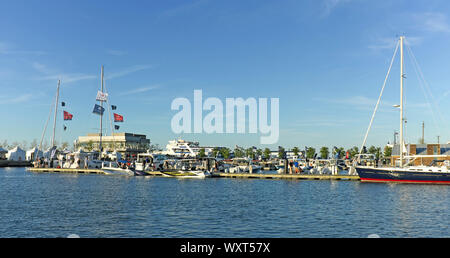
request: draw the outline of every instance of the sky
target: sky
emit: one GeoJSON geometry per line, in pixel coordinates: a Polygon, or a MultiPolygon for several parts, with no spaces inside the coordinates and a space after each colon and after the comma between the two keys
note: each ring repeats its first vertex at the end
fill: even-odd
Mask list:
{"type": "MultiPolygon", "coordinates": [[[[450,16],[450,2],[433,0],[421,1],[393,0],[380,1],[358,0],[200,0],[134,1],[0,0],[0,142],[40,141],[55,98],[57,81],[61,80],[60,100],[66,103],[66,107],[60,107],[56,127],[56,141],[72,143],[78,136],[99,131],[99,116],[92,113],[96,95],[101,86],[100,71],[104,65],[105,83],[109,103],[118,106],[116,112],[124,116],[119,132],[145,134],[153,143],[164,147],[169,140],[177,138],[199,141],[201,145],[233,147],[237,145],[276,149],[280,145],[286,148],[311,146],[316,148],[338,146],[348,148],[361,145],[392,58],[399,36],[406,36],[405,55],[405,140],[417,144],[425,122],[425,142],[436,142],[439,135],[441,143],[450,141],[450,16]],[[279,98],[279,141],[270,145],[260,144],[261,133],[222,134],[195,133],[175,134],[171,128],[171,119],[178,112],[170,109],[172,101],[177,98],[193,99],[195,89],[202,90],[203,98],[214,97],[223,101],[227,98],[279,98]],[[75,116],[72,121],[62,121],[62,109],[75,116]],[[421,68],[416,68],[415,59],[421,68]]],[[[394,131],[399,131],[399,110],[391,106],[399,103],[400,68],[397,54],[366,145],[382,146],[393,141],[394,131]]],[[[51,119],[43,140],[49,142],[53,123],[51,119]]],[[[111,122],[104,116],[105,133],[109,135],[111,122]]]]}

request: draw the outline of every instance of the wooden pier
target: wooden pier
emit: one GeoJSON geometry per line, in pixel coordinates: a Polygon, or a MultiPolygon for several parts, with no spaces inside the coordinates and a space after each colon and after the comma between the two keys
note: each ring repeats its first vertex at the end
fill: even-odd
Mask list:
{"type": "MultiPolygon", "coordinates": [[[[258,179],[270,179],[293,180],[353,180],[360,180],[359,176],[355,175],[320,175],[298,174],[277,174],[255,173],[213,173],[213,178],[235,178],[258,179]]],[[[100,169],[84,169],[76,168],[78,169],[62,168],[35,168],[29,167],[26,171],[42,173],[46,172],[51,173],[63,173],[86,174],[105,174],[105,172],[100,169]]],[[[151,171],[147,173],[151,176],[162,176],[162,173],[158,171],[151,171]]]]}
{"type": "Polygon", "coordinates": [[[33,172],[37,172],[44,173],[42,172],[55,173],[63,173],[82,174],[105,174],[105,172],[100,169],[91,169],[71,168],[38,168],[31,167],[27,168],[27,171],[33,172]]]}
{"type": "Polygon", "coordinates": [[[253,173],[242,173],[238,174],[232,173],[215,173],[213,177],[232,178],[244,178],[267,179],[274,179],[297,180],[360,180],[359,175],[320,175],[298,174],[275,174],[253,173]]]}

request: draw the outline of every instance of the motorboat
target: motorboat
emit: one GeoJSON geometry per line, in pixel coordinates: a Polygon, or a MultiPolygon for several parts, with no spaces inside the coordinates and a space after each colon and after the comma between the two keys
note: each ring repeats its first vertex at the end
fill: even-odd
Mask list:
{"type": "Polygon", "coordinates": [[[234,158],[236,159],[232,159],[231,163],[228,163],[231,165],[227,168],[226,172],[231,173],[256,173],[261,170],[261,166],[258,165],[253,163],[253,161],[245,158],[234,158]]]}
{"type": "Polygon", "coordinates": [[[165,160],[163,165],[163,169],[159,172],[164,176],[168,177],[185,178],[192,178],[203,179],[207,177],[211,177],[211,173],[205,169],[201,169],[202,165],[199,160],[193,159],[182,159],[178,160],[165,160]]]}
{"type": "Polygon", "coordinates": [[[130,176],[134,176],[135,174],[135,170],[128,167],[123,168],[119,167],[118,163],[114,162],[105,162],[102,167],[101,169],[105,174],[110,175],[115,175],[130,176]],[[107,166],[105,166],[105,163],[107,163],[107,166]]]}

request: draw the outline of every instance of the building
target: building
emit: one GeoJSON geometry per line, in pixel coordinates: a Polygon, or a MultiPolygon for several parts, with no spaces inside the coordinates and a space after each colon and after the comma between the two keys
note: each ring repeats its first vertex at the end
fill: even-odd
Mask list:
{"type": "MultiPolygon", "coordinates": [[[[414,161],[414,165],[428,165],[434,160],[450,160],[450,144],[406,144],[406,152],[405,156],[418,156],[414,161]],[[434,157],[431,156],[427,157],[423,155],[434,155],[434,157]],[[441,156],[435,156],[439,154],[441,156]]],[[[392,166],[400,157],[400,144],[393,145],[391,160],[392,166]]]]}
{"type": "MultiPolygon", "coordinates": [[[[115,133],[112,135],[106,136],[102,136],[102,147],[104,151],[116,151],[120,153],[125,157],[138,154],[139,153],[145,152],[149,149],[150,145],[150,140],[146,138],[146,135],[137,134],[129,133],[115,133]]],[[[74,143],[75,148],[78,149],[80,148],[84,151],[88,151],[99,150],[100,137],[99,133],[90,133],[85,136],[79,136],[77,140],[74,143]]]]}

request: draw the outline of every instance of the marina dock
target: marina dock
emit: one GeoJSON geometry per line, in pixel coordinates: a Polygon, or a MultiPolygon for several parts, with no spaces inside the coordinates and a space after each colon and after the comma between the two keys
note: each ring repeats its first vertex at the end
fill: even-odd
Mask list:
{"type": "Polygon", "coordinates": [[[244,178],[267,179],[271,179],[302,180],[360,180],[359,175],[321,175],[299,174],[275,174],[253,173],[238,173],[240,174],[232,173],[217,173],[212,177],[233,178],[244,178]]]}
{"type": "MultiPolygon", "coordinates": [[[[213,173],[213,178],[236,178],[259,179],[273,179],[296,180],[350,180],[354,181],[356,180],[360,180],[359,176],[355,175],[321,175],[299,174],[278,174],[256,173],[213,173]]],[[[64,173],[87,174],[105,174],[105,172],[99,169],[78,169],[56,168],[27,168],[27,171],[33,172],[44,173],[64,173]]],[[[163,176],[159,171],[151,171],[147,173],[151,176],[163,176]]]]}
{"type": "Polygon", "coordinates": [[[77,169],[71,168],[36,168],[30,167],[26,169],[28,170],[26,171],[33,172],[38,172],[42,173],[46,172],[51,173],[63,173],[82,174],[106,174],[100,169],[85,169],[75,168],[77,169]]]}

